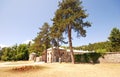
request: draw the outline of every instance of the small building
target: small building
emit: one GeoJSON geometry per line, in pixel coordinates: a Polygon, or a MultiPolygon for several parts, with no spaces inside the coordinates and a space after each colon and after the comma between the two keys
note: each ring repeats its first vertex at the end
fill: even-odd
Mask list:
{"type": "MultiPolygon", "coordinates": [[[[59,62],[59,58],[62,62],[70,62],[71,60],[70,50],[68,48],[67,50],[63,48],[59,47],[59,49],[58,49],[54,47],[52,48],[47,49],[47,63],[58,62],[59,62]]],[[[89,53],[90,51],[77,50],[73,50],[74,54],[78,54],[89,53]]]]}
{"type": "Polygon", "coordinates": [[[47,51],[47,62],[50,63],[55,62],[59,62],[59,58],[61,58],[61,62],[62,61],[68,60],[65,58],[68,58],[67,54],[68,55],[65,49],[63,48],[59,48],[59,51],[58,49],[54,47],[55,48],[49,48],[47,51]]]}
{"type": "Polygon", "coordinates": [[[29,57],[29,61],[36,61],[36,52],[35,54],[34,52],[30,54],[29,57]]]}

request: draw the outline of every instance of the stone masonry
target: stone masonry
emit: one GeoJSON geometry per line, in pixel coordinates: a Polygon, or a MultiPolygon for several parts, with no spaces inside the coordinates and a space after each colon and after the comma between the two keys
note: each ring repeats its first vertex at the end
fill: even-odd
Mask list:
{"type": "Polygon", "coordinates": [[[120,63],[120,53],[116,52],[118,53],[114,52],[108,52],[110,53],[106,53],[103,57],[99,58],[100,63],[120,63]]]}

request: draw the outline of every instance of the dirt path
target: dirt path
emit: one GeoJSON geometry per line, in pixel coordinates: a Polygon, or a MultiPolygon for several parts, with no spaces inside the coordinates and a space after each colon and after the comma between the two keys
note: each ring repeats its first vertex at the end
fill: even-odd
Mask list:
{"type": "MultiPolygon", "coordinates": [[[[0,68],[0,77],[120,77],[120,63],[118,64],[94,64],[96,65],[90,64],[76,64],[64,63],[58,64],[60,63],[47,63],[49,64],[43,63],[39,63],[27,62],[23,63],[25,62],[18,63],[20,62],[16,63],[17,62],[13,63],[5,63],[4,65],[4,62],[2,67],[9,67],[16,66],[31,65],[37,65],[46,67],[48,67],[44,69],[40,69],[35,71],[19,72],[14,73],[10,71],[6,71],[8,70],[5,68],[0,68]]],[[[0,66],[2,65],[0,62],[0,66]]]]}

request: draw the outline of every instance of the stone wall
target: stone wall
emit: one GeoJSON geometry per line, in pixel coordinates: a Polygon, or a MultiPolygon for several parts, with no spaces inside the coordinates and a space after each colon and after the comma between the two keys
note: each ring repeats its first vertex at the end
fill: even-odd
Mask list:
{"type": "Polygon", "coordinates": [[[35,61],[36,59],[36,53],[31,53],[29,56],[29,61],[35,61]]]}
{"type": "Polygon", "coordinates": [[[120,63],[120,52],[108,52],[110,53],[106,53],[103,57],[99,58],[100,63],[120,63]]]}

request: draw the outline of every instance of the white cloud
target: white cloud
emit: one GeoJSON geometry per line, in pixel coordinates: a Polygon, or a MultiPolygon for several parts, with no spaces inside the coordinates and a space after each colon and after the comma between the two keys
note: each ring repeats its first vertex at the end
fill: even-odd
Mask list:
{"type": "MultiPolygon", "coordinates": [[[[31,40],[27,40],[21,43],[24,44],[29,44],[29,42],[33,43],[35,42],[31,40]]],[[[12,47],[9,45],[0,44],[0,49],[4,48],[5,47],[12,47]]]]}
{"type": "Polygon", "coordinates": [[[9,47],[9,45],[6,45],[0,44],[0,48],[9,47]]]}
{"type": "Polygon", "coordinates": [[[35,42],[31,40],[27,40],[21,43],[24,44],[29,44],[29,42],[33,43],[35,42]]]}

